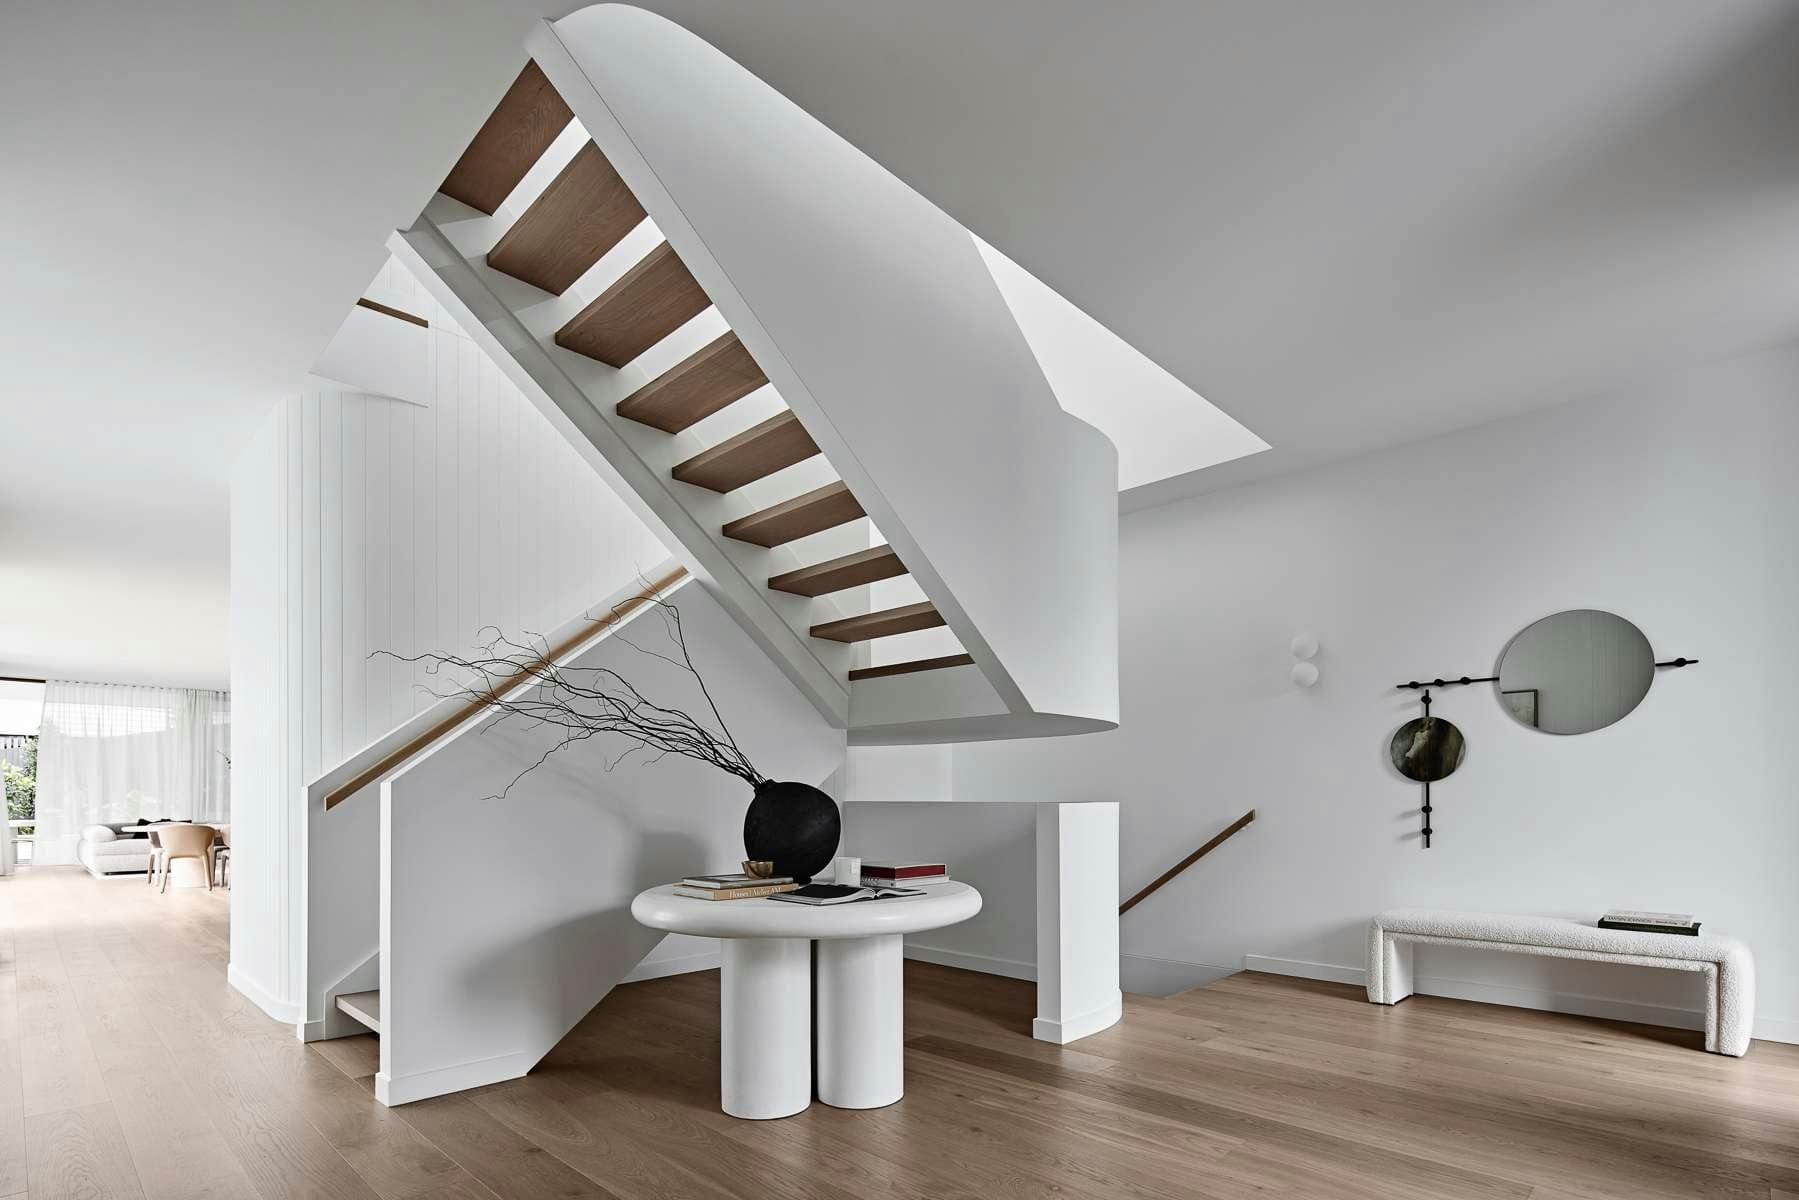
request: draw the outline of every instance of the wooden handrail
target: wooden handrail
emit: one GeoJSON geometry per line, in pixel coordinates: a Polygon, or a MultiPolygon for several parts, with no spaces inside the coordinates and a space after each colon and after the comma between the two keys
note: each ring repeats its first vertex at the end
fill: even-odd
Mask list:
{"type": "Polygon", "coordinates": [[[1155,892],[1193,864],[1255,820],[1256,812],[1251,809],[1225,829],[1129,899],[1119,909],[1120,916],[1155,892]]]}
{"type": "Polygon", "coordinates": [[[364,297],[356,300],[356,306],[371,310],[377,313],[402,320],[422,327],[429,328],[429,321],[425,318],[381,303],[364,297]]]}
{"type": "MultiPolygon", "coordinates": [[[[368,768],[325,794],[324,806],[328,810],[376,780],[389,773],[485,709],[496,697],[504,695],[525,682],[543,665],[558,660],[604,631],[603,621],[599,627],[585,625],[547,650],[544,654],[483,693],[472,697],[430,728],[390,752],[368,768]]],[[[614,618],[620,617],[672,587],[689,574],[684,567],[677,567],[667,575],[612,606],[610,612],[614,618]]]]}

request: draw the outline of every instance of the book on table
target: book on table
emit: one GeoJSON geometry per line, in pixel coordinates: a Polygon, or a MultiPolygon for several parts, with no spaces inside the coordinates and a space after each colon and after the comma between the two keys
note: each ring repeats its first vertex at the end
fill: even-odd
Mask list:
{"type": "Polygon", "coordinates": [[[905,862],[894,863],[864,862],[861,867],[861,875],[890,883],[904,881],[947,877],[947,866],[941,863],[927,863],[905,862]]]}
{"type": "Polygon", "coordinates": [[[860,885],[865,888],[892,888],[897,887],[914,888],[946,881],[950,877],[946,874],[900,879],[864,874],[860,878],[860,885]]]}
{"type": "Polygon", "coordinates": [[[1607,912],[1597,923],[1599,928],[1629,931],[1665,933],[1692,936],[1698,936],[1700,924],[1691,914],[1683,914],[1626,910],[1613,910],[1607,912]]]}
{"type": "Polygon", "coordinates": [[[901,899],[925,895],[920,889],[885,887],[860,887],[852,885],[814,883],[771,896],[773,900],[817,906],[823,906],[889,899],[901,899]]]}
{"type": "Polygon", "coordinates": [[[794,880],[789,876],[756,876],[743,873],[728,873],[716,875],[692,876],[681,879],[679,886],[714,889],[730,889],[790,883],[794,880]]]}
{"type": "Polygon", "coordinates": [[[673,886],[674,895],[712,901],[743,900],[764,897],[774,897],[794,890],[801,886],[789,879],[781,882],[759,881],[757,886],[722,887],[697,887],[680,884],[673,886]]]}

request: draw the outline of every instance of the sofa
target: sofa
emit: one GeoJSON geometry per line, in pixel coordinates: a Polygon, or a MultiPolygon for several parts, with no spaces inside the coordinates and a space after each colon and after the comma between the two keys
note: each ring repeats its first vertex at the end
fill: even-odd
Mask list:
{"type": "Polygon", "coordinates": [[[120,830],[136,821],[113,824],[98,824],[85,826],[77,847],[77,858],[92,876],[99,877],[122,873],[143,873],[149,871],[151,860],[150,838],[140,835],[123,835],[120,830]]]}

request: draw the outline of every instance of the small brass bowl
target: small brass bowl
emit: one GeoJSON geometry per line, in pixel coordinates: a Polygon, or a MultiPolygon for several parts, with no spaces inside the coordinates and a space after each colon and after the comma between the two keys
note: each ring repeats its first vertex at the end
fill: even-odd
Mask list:
{"type": "Polygon", "coordinates": [[[741,864],[744,873],[759,878],[770,878],[774,873],[774,864],[772,860],[744,860],[741,864]]]}

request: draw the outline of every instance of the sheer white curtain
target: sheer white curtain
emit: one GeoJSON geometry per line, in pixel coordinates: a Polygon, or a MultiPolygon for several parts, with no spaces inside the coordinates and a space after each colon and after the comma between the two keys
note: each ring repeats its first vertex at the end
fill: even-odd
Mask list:
{"type": "Polygon", "coordinates": [[[229,819],[229,693],[140,686],[51,681],[46,684],[39,748],[35,862],[73,863],[79,834],[85,825],[165,818],[218,823],[229,819]]]}

